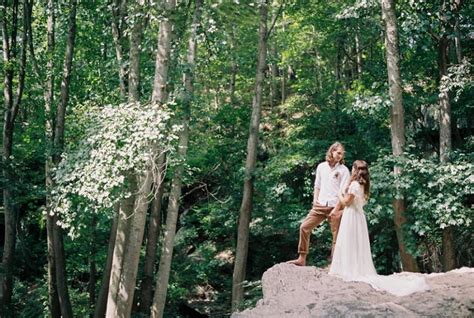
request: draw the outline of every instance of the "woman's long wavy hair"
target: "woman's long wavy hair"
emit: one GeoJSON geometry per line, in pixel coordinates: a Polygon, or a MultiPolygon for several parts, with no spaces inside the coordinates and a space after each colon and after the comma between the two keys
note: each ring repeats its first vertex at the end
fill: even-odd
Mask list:
{"type": "MultiPolygon", "coordinates": [[[[364,187],[364,191],[365,199],[368,200],[370,191],[370,176],[368,168],[368,164],[365,161],[361,160],[355,160],[353,164],[353,170],[352,174],[350,178],[349,185],[352,181],[356,181],[364,187]]],[[[346,191],[347,193],[347,188],[346,191]]]]}

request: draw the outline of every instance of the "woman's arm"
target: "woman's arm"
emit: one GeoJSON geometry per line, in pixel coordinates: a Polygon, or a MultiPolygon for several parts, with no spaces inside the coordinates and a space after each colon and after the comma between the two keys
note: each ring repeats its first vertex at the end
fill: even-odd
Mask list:
{"type": "Polygon", "coordinates": [[[341,193],[339,193],[339,199],[343,206],[347,206],[351,204],[353,202],[355,195],[350,193],[345,195],[344,195],[341,193]]]}

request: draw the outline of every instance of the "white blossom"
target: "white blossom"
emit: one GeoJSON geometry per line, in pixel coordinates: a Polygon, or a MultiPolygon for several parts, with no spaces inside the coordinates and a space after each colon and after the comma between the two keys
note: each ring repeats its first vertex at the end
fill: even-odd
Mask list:
{"type": "Polygon", "coordinates": [[[176,127],[170,128],[172,115],[165,105],[129,103],[117,105],[109,105],[101,107],[87,105],[87,110],[85,122],[85,137],[76,145],[72,145],[65,153],[61,162],[55,171],[55,187],[51,193],[53,200],[53,213],[58,213],[60,217],[59,225],[69,229],[69,235],[79,235],[80,217],[86,213],[97,213],[110,210],[117,201],[132,195],[127,187],[127,175],[133,174],[138,175],[147,169],[157,156],[157,148],[161,152],[170,152],[173,148],[173,144],[177,138],[175,133],[180,130],[176,127]]]}

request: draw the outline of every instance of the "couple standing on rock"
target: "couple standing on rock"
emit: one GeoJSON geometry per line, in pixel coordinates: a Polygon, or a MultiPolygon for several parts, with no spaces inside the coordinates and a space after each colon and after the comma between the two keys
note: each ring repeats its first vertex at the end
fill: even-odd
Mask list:
{"type": "Polygon", "coordinates": [[[309,240],[311,232],[326,219],[329,221],[332,235],[331,265],[328,273],[349,281],[362,281],[368,283],[377,289],[384,290],[399,296],[429,289],[423,277],[415,274],[396,274],[388,276],[377,275],[372,259],[367,224],[363,208],[368,199],[370,187],[370,177],[367,163],[362,160],[354,161],[351,174],[344,164],[344,148],[341,143],[337,142],[330,146],[326,154],[326,161],[317,166],[312,208],[300,226],[298,250],[298,258],[288,262],[296,265],[305,266],[309,247],[309,240]]]}

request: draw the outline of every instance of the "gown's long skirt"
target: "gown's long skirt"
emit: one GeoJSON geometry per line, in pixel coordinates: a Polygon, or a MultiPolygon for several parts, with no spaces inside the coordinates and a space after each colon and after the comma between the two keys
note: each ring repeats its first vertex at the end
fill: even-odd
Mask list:
{"type": "Polygon", "coordinates": [[[398,296],[403,296],[414,292],[423,291],[429,289],[425,279],[418,274],[406,273],[400,273],[387,276],[377,275],[372,259],[367,223],[363,210],[357,210],[353,205],[345,208],[341,221],[332,262],[329,273],[338,276],[347,281],[360,281],[368,283],[378,290],[384,290],[398,296]]]}

